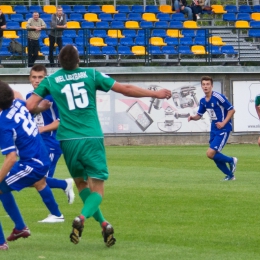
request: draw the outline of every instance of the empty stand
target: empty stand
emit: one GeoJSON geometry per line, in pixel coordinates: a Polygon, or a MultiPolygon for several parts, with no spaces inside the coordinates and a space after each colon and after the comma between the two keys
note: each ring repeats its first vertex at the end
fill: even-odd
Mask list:
{"type": "Polygon", "coordinates": [[[191,50],[194,54],[199,55],[203,55],[207,54],[207,53],[204,46],[200,45],[195,45],[191,47],[191,50]]]}
{"type": "Polygon", "coordinates": [[[172,6],[170,5],[160,5],[159,10],[161,10],[159,11],[163,13],[167,13],[170,14],[174,13],[176,12],[172,10],[172,6]]]}
{"type": "Polygon", "coordinates": [[[94,13],[85,13],[84,16],[84,20],[91,22],[97,22],[101,21],[98,17],[98,15],[94,13]]]}
{"type": "Polygon", "coordinates": [[[52,5],[44,5],[43,8],[43,12],[45,13],[52,14],[56,13],[57,9],[56,11],[56,6],[52,5]]]}
{"type": "Polygon", "coordinates": [[[121,32],[121,30],[115,30],[109,29],[111,30],[108,30],[107,34],[109,37],[116,38],[123,38],[124,37],[121,32]]]}
{"type": "Polygon", "coordinates": [[[14,12],[16,12],[18,14],[27,14],[28,12],[28,10],[26,6],[24,5],[18,5],[14,6],[14,10],[13,8],[14,12]]]}
{"type": "Polygon", "coordinates": [[[70,21],[68,22],[67,23],[67,28],[78,29],[76,28],[81,28],[80,25],[80,23],[76,21],[70,21]]]}
{"type": "Polygon", "coordinates": [[[91,38],[90,39],[90,44],[93,46],[107,46],[106,42],[105,44],[103,38],[97,37],[93,37],[91,38]]]}
{"type": "Polygon", "coordinates": [[[146,55],[147,53],[144,46],[132,46],[132,49],[131,49],[135,56],[136,55],[146,55]]]}
{"type": "Polygon", "coordinates": [[[82,13],[80,14],[85,14],[87,11],[85,6],[83,5],[74,5],[73,10],[73,12],[82,13]]]}
{"type": "Polygon", "coordinates": [[[113,5],[102,5],[102,12],[107,13],[114,14],[118,13],[118,12],[113,5]]]}
{"type": "Polygon", "coordinates": [[[0,7],[1,11],[5,14],[15,14],[15,11],[14,11],[12,6],[10,5],[0,5],[0,7]]]}
{"type": "Polygon", "coordinates": [[[126,21],[125,26],[126,28],[133,29],[139,29],[140,27],[139,28],[139,23],[136,21],[126,21]]]}
{"type": "Polygon", "coordinates": [[[235,23],[235,27],[238,28],[250,28],[249,22],[247,21],[236,21],[235,23]]]}
{"type": "Polygon", "coordinates": [[[102,12],[101,7],[98,5],[89,5],[88,8],[88,12],[90,13],[94,13],[98,14],[102,12]]]}
{"type": "Polygon", "coordinates": [[[155,14],[153,13],[143,13],[142,18],[142,19],[147,21],[156,22],[160,20],[158,19],[157,19],[155,14]]]}

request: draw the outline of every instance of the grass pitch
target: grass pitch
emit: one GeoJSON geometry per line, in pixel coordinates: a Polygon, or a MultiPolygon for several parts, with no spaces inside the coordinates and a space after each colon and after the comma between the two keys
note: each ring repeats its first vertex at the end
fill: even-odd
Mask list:
{"type": "MultiPolygon", "coordinates": [[[[68,206],[65,194],[59,190],[54,190],[55,197],[65,218],[65,223],[47,224],[36,222],[48,216],[48,212],[37,193],[32,187],[14,194],[23,216],[32,233],[28,239],[20,239],[14,242],[9,242],[9,251],[0,253],[0,259],[7,260],[18,260],[22,259],[31,260],[39,259],[58,260],[93,260],[97,259],[116,260],[176,259],[178,260],[195,259],[219,260],[240,259],[253,260],[260,259],[259,183],[260,151],[258,145],[227,145],[222,153],[239,158],[236,174],[237,181],[221,182],[224,176],[216,167],[213,161],[206,158],[207,146],[177,146],[107,147],[107,155],[110,174],[110,179],[106,182],[105,195],[101,208],[106,218],[115,228],[116,245],[111,248],[106,248],[102,240],[100,226],[92,219],[87,220],[81,241],[77,246],[68,241],[73,218],[79,214],[82,206],[81,201],[77,193],[74,204],[68,206]]],[[[13,223],[0,206],[0,217],[6,236],[12,231],[13,223]]],[[[64,162],[61,158],[54,177],[63,179],[70,177],[64,162]]]]}

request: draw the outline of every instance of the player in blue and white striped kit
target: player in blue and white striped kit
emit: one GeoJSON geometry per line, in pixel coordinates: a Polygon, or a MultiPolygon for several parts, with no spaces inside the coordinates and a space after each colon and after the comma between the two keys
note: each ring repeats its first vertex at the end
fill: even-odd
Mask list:
{"type": "MultiPolygon", "coordinates": [[[[28,237],[30,233],[23,220],[15,201],[12,196],[11,191],[15,190],[19,191],[27,187],[34,186],[39,192],[50,212],[59,218],[64,219],[58,208],[50,188],[46,183],[45,177],[49,169],[50,161],[46,148],[31,115],[25,106],[25,102],[18,99],[14,99],[14,92],[7,83],[0,81],[0,145],[1,151],[5,158],[0,171],[0,200],[5,203],[4,207],[16,225],[8,240],[13,241],[20,237],[28,237]]],[[[5,240],[1,224],[0,226],[0,250],[7,250],[8,246],[5,240]]]]}
{"type": "Polygon", "coordinates": [[[210,146],[207,151],[207,156],[214,161],[217,167],[227,176],[223,179],[227,181],[231,180],[235,180],[234,173],[236,169],[237,159],[236,157],[230,157],[223,154],[221,152],[227,141],[230,133],[232,130],[232,126],[231,119],[235,111],[232,105],[225,96],[217,92],[213,91],[213,79],[208,76],[203,76],[201,79],[201,84],[205,97],[201,98],[197,115],[188,117],[188,121],[194,120],[198,120],[202,117],[205,112],[208,112],[211,120],[211,127],[210,138],[209,142],[210,146]],[[229,164],[229,167],[226,165],[229,164]]]}

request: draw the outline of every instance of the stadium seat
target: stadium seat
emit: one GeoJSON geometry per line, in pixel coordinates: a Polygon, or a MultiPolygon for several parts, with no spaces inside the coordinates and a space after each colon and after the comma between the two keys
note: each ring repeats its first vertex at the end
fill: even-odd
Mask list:
{"type": "Polygon", "coordinates": [[[248,32],[248,36],[250,37],[254,37],[259,38],[260,36],[260,29],[249,29],[248,32]]]}
{"type": "Polygon", "coordinates": [[[170,5],[160,5],[159,10],[161,11],[159,12],[171,14],[176,12],[174,11],[172,11],[172,6],[170,5]]]}
{"type": "Polygon", "coordinates": [[[260,21],[260,13],[252,13],[251,16],[251,20],[258,21],[260,21]]]}
{"type": "Polygon", "coordinates": [[[213,55],[222,55],[222,53],[220,49],[219,50],[219,46],[215,46],[210,44],[210,45],[206,47],[207,51],[213,55]]]}
{"type": "Polygon", "coordinates": [[[65,29],[63,32],[63,37],[68,38],[76,38],[77,36],[76,30],[71,30],[65,29]]]}
{"type": "Polygon", "coordinates": [[[186,55],[193,55],[193,51],[192,53],[189,46],[181,46],[181,44],[178,48],[178,52],[181,54],[186,55]]]}
{"type": "Polygon", "coordinates": [[[135,45],[137,45],[142,46],[147,45],[146,38],[143,36],[138,36],[136,37],[134,43],[135,41],[135,45]]]}
{"type": "Polygon", "coordinates": [[[43,12],[49,14],[53,14],[57,12],[56,7],[55,5],[44,5],[43,8],[43,12]]]}
{"type": "MultiPolygon", "coordinates": [[[[38,5],[30,5],[29,8],[29,12],[32,14],[34,12],[38,12],[40,14],[44,13],[43,12],[42,7],[38,5]]],[[[32,17],[32,15],[30,16],[32,17]]]]}
{"type": "Polygon", "coordinates": [[[252,11],[251,7],[248,5],[239,5],[238,11],[240,12],[238,13],[251,13],[252,11]]]}
{"type": "Polygon", "coordinates": [[[149,37],[150,36],[150,32],[152,32],[148,29],[139,29],[137,32],[137,37],[145,37],[145,36],[149,37]]]}
{"type": "Polygon", "coordinates": [[[9,38],[3,38],[2,45],[2,47],[8,47],[11,41],[11,39],[9,38]]]}
{"type": "Polygon", "coordinates": [[[226,5],[224,8],[226,12],[227,10],[227,13],[234,13],[234,14],[238,13],[238,10],[236,5],[226,5]]]}
{"type": "Polygon", "coordinates": [[[134,54],[131,50],[129,46],[118,46],[118,54],[125,55],[133,55],[134,54]]]}
{"type": "Polygon", "coordinates": [[[181,21],[170,21],[169,26],[169,28],[183,28],[183,22],[181,21]]]}
{"type": "Polygon", "coordinates": [[[89,46],[88,50],[90,55],[102,55],[103,57],[103,54],[99,47],[100,46],[89,46]]]}
{"type": "Polygon", "coordinates": [[[67,15],[72,13],[73,12],[70,5],[61,5],[63,9],[63,13],[67,14],[67,15]]]}
{"type": "Polygon", "coordinates": [[[160,46],[149,46],[149,54],[154,55],[162,55],[163,54],[160,48],[160,46]]]}
{"type": "Polygon", "coordinates": [[[132,5],[132,7],[131,12],[138,13],[143,13],[144,12],[144,8],[143,5],[132,5]]]}
{"type": "Polygon", "coordinates": [[[114,20],[111,14],[109,13],[100,13],[99,15],[99,19],[102,21],[112,22],[114,20]]]}
{"type": "Polygon", "coordinates": [[[140,27],[139,28],[139,23],[136,21],[126,21],[125,26],[126,28],[133,29],[139,29],[140,27]]]}
{"type": "Polygon", "coordinates": [[[123,30],[122,33],[125,37],[130,37],[135,38],[136,36],[136,31],[132,29],[128,29],[130,30],[123,30]]]}
{"type": "Polygon", "coordinates": [[[206,37],[206,30],[199,29],[201,30],[197,30],[196,36],[205,37],[206,37]]]}
{"type": "Polygon", "coordinates": [[[182,30],[182,35],[185,37],[195,37],[196,35],[196,31],[192,29],[184,29],[186,30],[182,30]]]}
{"type": "Polygon", "coordinates": [[[97,14],[93,13],[85,13],[84,16],[84,20],[91,22],[99,22],[102,20],[98,19],[98,18],[97,14]]]}
{"type": "Polygon", "coordinates": [[[183,27],[186,28],[199,28],[196,21],[184,21],[183,23],[183,27]]]}
{"type": "Polygon", "coordinates": [[[127,46],[134,46],[135,44],[133,40],[133,38],[129,37],[124,37],[126,38],[121,38],[119,42],[120,45],[127,46]]]}
{"type": "Polygon", "coordinates": [[[144,11],[144,12],[149,13],[155,13],[156,14],[160,12],[158,8],[158,6],[154,5],[146,5],[144,11]]]}
{"type": "Polygon", "coordinates": [[[119,13],[130,13],[131,12],[129,6],[127,5],[118,5],[117,4],[116,9],[119,13]]]}
{"type": "Polygon", "coordinates": [[[102,10],[101,8],[102,12],[106,13],[115,14],[119,12],[115,9],[114,5],[102,5],[102,10]]]}
{"type": "Polygon", "coordinates": [[[179,45],[179,38],[173,37],[171,37],[167,36],[166,38],[165,36],[164,42],[169,46],[170,45],[174,45],[175,46],[179,45]]]}
{"type": "Polygon", "coordinates": [[[193,45],[193,41],[191,37],[183,37],[182,39],[181,37],[179,41],[180,45],[192,46],[193,45]]]}
{"type": "Polygon", "coordinates": [[[221,49],[221,50],[223,54],[234,55],[238,54],[238,52],[234,50],[233,46],[227,45],[226,46],[222,46],[221,49]]]}
{"type": "Polygon", "coordinates": [[[40,38],[47,38],[48,36],[46,30],[41,30],[40,38]]]}
{"type": "Polygon", "coordinates": [[[116,38],[123,38],[124,37],[121,32],[121,30],[110,30],[112,29],[108,30],[107,34],[109,37],[116,38]]]}
{"type": "Polygon", "coordinates": [[[174,47],[175,46],[162,46],[162,52],[167,55],[177,55],[178,53],[174,47]]]}
{"type": "Polygon", "coordinates": [[[115,29],[123,29],[125,26],[123,22],[121,21],[112,21],[110,25],[110,28],[115,29]]]}
{"type": "Polygon", "coordinates": [[[153,30],[152,31],[151,36],[154,37],[163,37],[163,38],[167,36],[166,31],[165,29],[155,29],[153,30]]]}
{"type": "Polygon", "coordinates": [[[40,48],[40,52],[45,56],[49,55],[49,47],[45,45],[44,45],[40,48]]]}
{"type": "Polygon", "coordinates": [[[108,22],[105,21],[101,21],[96,23],[96,28],[109,28],[110,27],[108,22]]]}
{"type": "Polygon", "coordinates": [[[250,27],[255,28],[260,28],[260,21],[251,21],[250,23],[250,27]]]}
{"type": "Polygon", "coordinates": [[[153,28],[153,22],[149,21],[141,21],[140,24],[140,28],[153,28]]]}
{"type": "Polygon", "coordinates": [[[167,45],[164,41],[162,37],[151,37],[150,40],[150,44],[156,46],[166,46],[167,45]]]}
{"type": "Polygon", "coordinates": [[[166,32],[166,33],[169,37],[173,37],[178,38],[184,37],[181,33],[181,31],[180,30],[172,29],[168,29],[166,32]]]}
{"type": "Polygon", "coordinates": [[[106,42],[105,44],[103,38],[97,37],[93,37],[91,38],[90,39],[90,44],[93,46],[107,46],[106,42]]]}
{"type": "Polygon", "coordinates": [[[194,39],[194,45],[204,45],[205,47],[206,43],[206,38],[204,37],[196,36],[194,39]]]}
{"type": "Polygon", "coordinates": [[[164,21],[168,22],[172,19],[171,18],[170,14],[166,13],[158,13],[156,17],[158,17],[156,18],[160,20],[158,21],[164,21]]]}
{"type": "Polygon", "coordinates": [[[223,6],[221,5],[211,5],[212,9],[212,12],[216,14],[223,14],[228,12],[226,11],[225,11],[223,6]]]}
{"type": "Polygon", "coordinates": [[[233,22],[237,21],[236,14],[234,13],[225,13],[227,14],[223,14],[223,21],[232,22],[233,22]]]}
{"type": "Polygon", "coordinates": [[[5,47],[2,46],[1,50],[0,48],[0,56],[10,56],[13,54],[7,49],[9,48],[5,47]]]}
{"type": "Polygon", "coordinates": [[[235,23],[235,27],[238,28],[250,28],[249,22],[247,21],[236,21],[235,23]]]}
{"type": "Polygon", "coordinates": [[[142,18],[142,19],[147,21],[156,22],[160,20],[158,19],[157,19],[155,14],[153,13],[143,13],[142,18]]]}
{"type": "Polygon", "coordinates": [[[83,5],[74,5],[73,10],[74,14],[76,11],[76,13],[80,13],[83,14],[87,13],[86,7],[83,5]]]}
{"type": "Polygon", "coordinates": [[[77,21],[81,23],[81,22],[85,20],[84,18],[83,20],[83,17],[81,13],[71,13],[70,16],[69,20],[72,21],[77,21]]]}
{"type": "Polygon", "coordinates": [[[88,11],[89,13],[93,13],[98,14],[102,12],[100,6],[98,5],[89,5],[88,7],[88,11]]]}
{"type": "Polygon", "coordinates": [[[193,45],[195,46],[191,46],[191,50],[194,54],[199,55],[203,55],[207,54],[207,53],[204,46],[200,45],[193,45]]]}
{"type": "Polygon", "coordinates": [[[13,9],[11,5],[0,5],[0,10],[1,8],[2,13],[7,14],[14,14],[17,12],[13,11],[13,9]]]}
{"type": "MultiPolygon", "coordinates": [[[[44,38],[43,42],[45,46],[49,46],[50,45],[49,42],[49,38],[47,37],[45,38],[44,38]]],[[[58,46],[56,42],[54,46],[57,47],[58,46]]]]}
{"type": "Polygon", "coordinates": [[[14,12],[16,12],[18,14],[27,14],[28,12],[28,10],[26,6],[24,5],[18,5],[14,6],[14,10],[13,8],[14,12]]]}
{"type": "Polygon", "coordinates": [[[127,16],[126,18],[126,13],[118,13],[114,14],[114,20],[117,21],[123,21],[124,22],[128,20],[127,16]]]}
{"type": "Polygon", "coordinates": [[[84,38],[82,37],[77,37],[76,36],[75,41],[76,46],[83,46],[84,44],[84,38]]]}
{"type": "Polygon", "coordinates": [[[251,17],[249,13],[238,13],[237,16],[237,21],[251,21],[251,17]]]}
{"type": "Polygon", "coordinates": [[[174,13],[176,14],[172,14],[171,21],[186,21],[187,20],[184,15],[183,13],[174,13]]]}
{"type": "Polygon", "coordinates": [[[81,28],[88,29],[94,29],[95,27],[94,22],[82,21],[81,24],[81,28]]]}
{"type": "Polygon", "coordinates": [[[213,36],[209,38],[209,43],[213,45],[222,46],[227,44],[221,40],[223,39],[219,36],[213,36]]]}
{"type": "Polygon", "coordinates": [[[157,21],[159,22],[155,22],[154,27],[157,28],[162,28],[167,29],[168,28],[168,24],[167,21],[157,21]]]}
{"type": "Polygon", "coordinates": [[[71,29],[75,28],[73,29],[81,28],[80,25],[80,23],[76,21],[70,21],[68,22],[67,23],[67,28],[73,28],[71,29]]]}
{"type": "Polygon", "coordinates": [[[107,35],[107,31],[102,29],[94,29],[93,32],[93,37],[98,37],[105,38],[109,35],[107,35]]]}
{"type": "Polygon", "coordinates": [[[40,17],[42,18],[40,19],[43,19],[45,23],[47,23],[51,22],[52,16],[51,14],[43,13],[42,13],[40,17]]]}
{"type": "Polygon", "coordinates": [[[102,48],[102,53],[105,55],[117,55],[117,51],[116,51],[115,47],[111,46],[105,46],[103,47],[102,48]]]}
{"type": "Polygon", "coordinates": [[[23,15],[21,14],[11,14],[10,16],[10,20],[16,22],[21,22],[25,21],[23,15]]]}
{"type": "Polygon", "coordinates": [[[109,46],[117,46],[118,44],[118,39],[116,38],[112,38],[108,37],[104,39],[105,43],[109,46]]]}
{"type": "Polygon", "coordinates": [[[143,21],[142,17],[140,13],[129,13],[128,18],[129,21],[136,21],[140,22],[143,21]]]}
{"type": "Polygon", "coordinates": [[[252,12],[259,13],[260,13],[260,5],[254,5],[252,11],[252,12]]]}
{"type": "Polygon", "coordinates": [[[62,40],[63,45],[69,45],[67,44],[74,45],[73,39],[71,38],[69,38],[63,37],[62,40]]]}
{"type": "Polygon", "coordinates": [[[17,22],[9,21],[11,22],[7,22],[6,25],[6,29],[20,29],[21,27],[20,28],[20,24],[21,23],[17,22]]]}
{"type": "Polygon", "coordinates": [[[145,55],[148,53],[145,51],[145,47],[143,46],[132,46],[132,49],[131,49],[135,56],[136,55],[145,55]]]}

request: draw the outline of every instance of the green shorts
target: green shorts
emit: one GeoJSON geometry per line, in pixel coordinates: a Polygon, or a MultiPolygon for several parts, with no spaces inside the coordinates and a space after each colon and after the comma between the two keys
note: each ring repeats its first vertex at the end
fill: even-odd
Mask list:
{"type": "Polygon", "coordinates": [[[106,156],[103,138],[86,138],[84,139],[78,139],[61,141],[61,146],[64,156],[64,158],[70,173],[73,178],[81,177],[87,181],[88,177],[103,180],[107,180],[109,175],[107,167],[106,156]]]}

